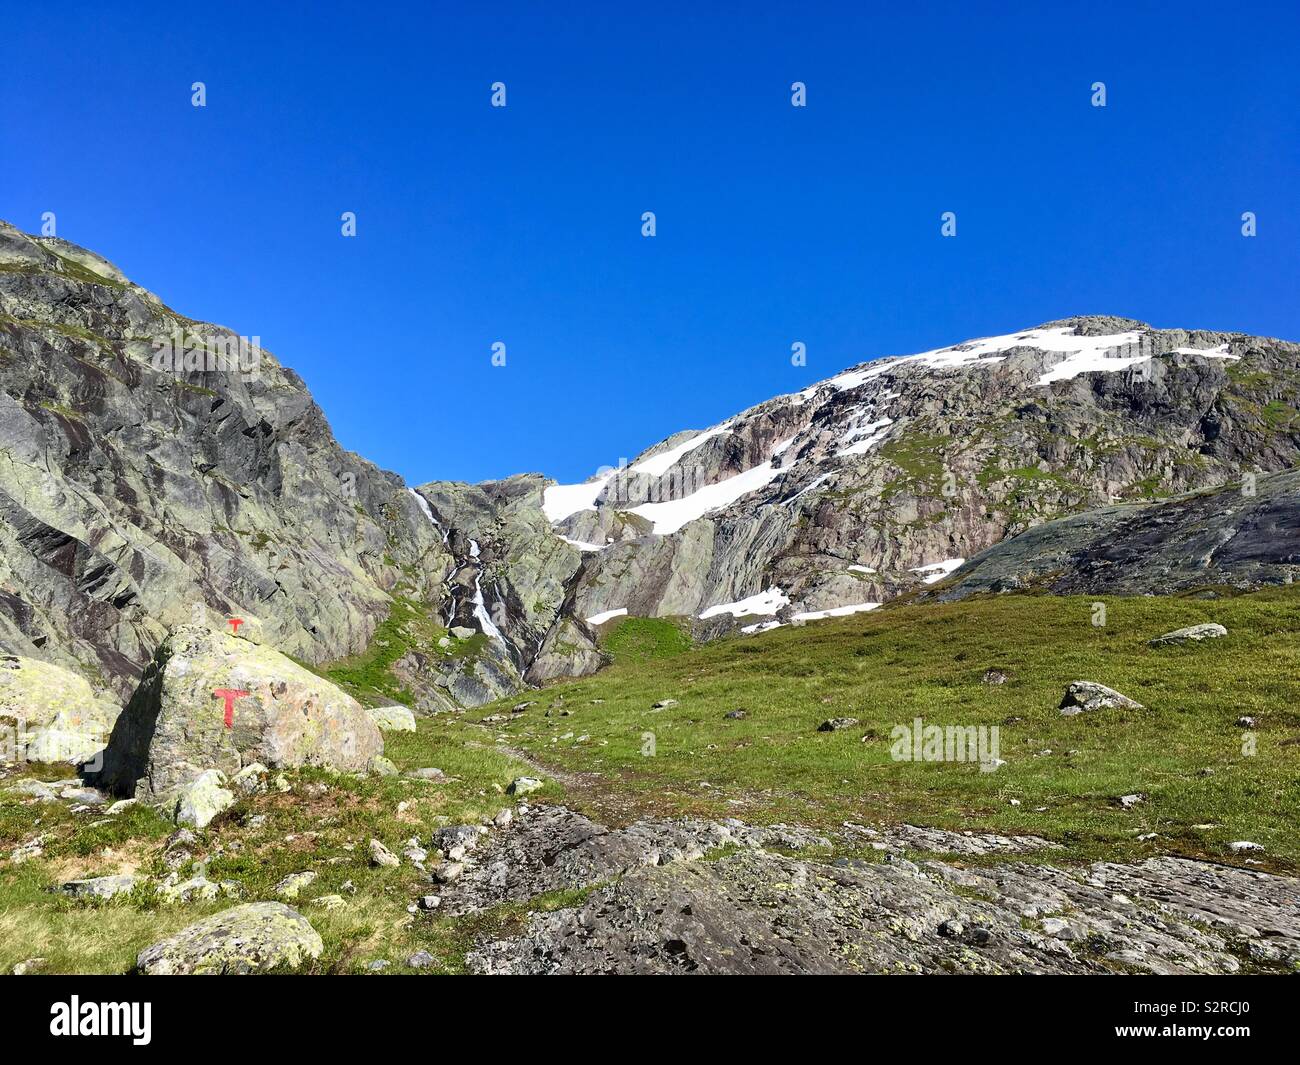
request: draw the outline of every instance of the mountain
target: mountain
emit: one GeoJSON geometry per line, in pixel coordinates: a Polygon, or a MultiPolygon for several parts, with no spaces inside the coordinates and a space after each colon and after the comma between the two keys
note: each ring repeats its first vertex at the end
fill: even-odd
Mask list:
{"type": "Polygon", "coordinates": [[[1125,318],[1080,317],[910,356],[870,360],[800,392],[772,399],[707,429],[677,432],[628,463],[571,486],[532,473],[477,485],[435,481],[413,488],[339,446],[301,379],[254,341],[176,313],[97,254],[0,223],[0,645],[12,653],[73,667],[120,698],[129,693],[166,633],[185,621],[243,617],[279,649],[324,671],[367,701],[407,701],[427,710],[484,703],[526,685],[600,668],[603,636],[623,615],[665,618],[703,640],[732,630],[868,609],[943,578],[963,561],[1056,518],[1111,504],[1197,491],[1294,466],[1300,456],[1300,345],[1235,333],[1155,329],[1125,318]]]}
{"type": "Polygon", "coordinates": [[[445,521],[484,542],[492,595],[510,608],[503,629],[525,658],[534,646],[529,680],[588,672],[599,663],[599,629],[625,615],[687,619],[697,637],[864,610],[943,578],[965,560],[1053,518],[1124,500],[1139,501],[1200,489],[1295,465],[1300,437],[1300,346],[1280,341],[1216,332],[1153,329],[1130,319],[1074,318],[911,356],[873,360],[795,394],[775,398],[704,430],[677,433],[628,462],[576,485],[552,485],[532,477],[476,488],[471,507],[461,489],[439,484],[420,487],[445,521]],[[517,583],[531,580],[541,565],[550,574],[542,608],[529,613],[530,591],[517,583]],[[582,556],[576,567],[546,535],[541,517],[582,556]],[[559,621],[535,644],[563,584],[559,621]]]}

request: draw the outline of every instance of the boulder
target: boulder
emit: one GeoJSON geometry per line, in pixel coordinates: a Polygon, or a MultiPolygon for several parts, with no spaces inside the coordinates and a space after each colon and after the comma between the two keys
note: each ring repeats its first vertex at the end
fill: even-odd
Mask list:
{"type": "Polygon", "coordinates": [[[1227,629],[1222,625],[1215,623],[1205,623],[1182,628],[1162,635],[1150,640],[1148,645],[1155,646],[1177,645],[1189,642],[1199,642],[1209,639],[1222,637],[1227,635],[1227,629]]]}
{"type": "Polygon", "coordinates": [[[1140,710],[1145,708],[1140,703],[1104,685],[1090,681],[1074,681],[1068,685],[1059,707],[1062,716],[1071,716],[1087,711],[1106,709],[1140,710]]]}
{"type": "Polygon", "coordinates": [[[225,788],[225,776],[218,770],[206,770],[193,780],[179,789],[172,812],[173,818],[177,824],[201,828],[205,827],[220,813],[235,803],[235,796],[233,792],[225,788]]]}
{"type": "Polygon", "coordinates": [[[121,794],[133,794],[155,803],[172,797],[207,770],[218,770],[230,778],[255,762],[272,769],[309,765],[322,766],[342,771],[366,771],[383,749],[381,733],[364,709],[351,696],[267,646],[198,626],[181,626],[162,643],[112,733],[97,782],[121,794]],[[229,715],[221,692],[244,693],[232,696],[229,715]]]}
{"type": "Polygon", "coordinates": [[[79,898],[109,899],[116,895],[131,892],[139,881],[134,875],[109,875],[99,877],[70,881],[61,885],[60,892],[66,895],[79,898]]]}
{"type": "Polygon", "coordinates": [[[540,789],[544,786],[544,781],[534,777],[523,776],[513,779],[507,789],[509,795],[525,795],[540,789]]]}
{"type": "Polygon", "coordinates": [[[137,957],[137,971],[149,975],[251,974],[280,967],[295,968],[307,960],[319,957],[323,949],[322,940],[306,918],[288,906],[274,901],[236,906],[206,918],[144,949],[137,957]]]}
{"type": "Polygon", "coordinates": [[[0,658],[0,763],[21,760],[80,764],[93,761],[105,747],[121,708],[113,699],[95,692],[86,680],[77,674],[44,661],[4,653],[0,658]]]}
{"type": "Polygon", "coordinates": [[[371,719],[381,731],[416,731],[416,721],[413,713],[409,708],[398,705],[385,707],[371,708],[366,711],[371,719]]]}
{"type": "Polygon", "coordinates": [[[859,719],[851,717],[836,717],[824,721],[818,726],[818,731],[823,732],[831,732],[853,727],[859,723],[859,719]]]}

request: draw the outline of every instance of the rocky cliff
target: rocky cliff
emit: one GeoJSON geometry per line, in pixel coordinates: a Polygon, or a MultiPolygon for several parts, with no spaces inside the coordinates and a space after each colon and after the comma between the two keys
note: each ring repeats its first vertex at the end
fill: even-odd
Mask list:
{"type": "Polygon", "coordinates": [[[1046,521],[1085,510],[1199,490],[1294,466],[1300,456],[1300,345],[1236,334],[1156,329],[1122,318],[1077,318],[916,355],[869,361],[801,392],[772,399],[702,431],[684,431],[580,485],[557,485],[534,473],[474,486],[436,481],[414,488],[340,447],[300,378],[250,338],[179,315],[93,252],[0,226],[0,649],[72,668],[124,699],[168,631],[183,623],[240,616],[261,623],[268,644],[311,664],[376,654],[413,702],[426,708],[480,704],[523,685],[598,668],[600,626],[625,614],[686,619],[699,637],[791,618],[866,609],[946,575],[964,560],[1046,521]]]}

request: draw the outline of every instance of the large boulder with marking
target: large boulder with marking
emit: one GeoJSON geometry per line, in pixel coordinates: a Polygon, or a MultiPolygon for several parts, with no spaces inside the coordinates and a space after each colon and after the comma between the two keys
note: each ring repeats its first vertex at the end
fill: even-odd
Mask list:
{"type": "Polygon", "coordinates": [[[273,769],[309,765],[364,772],[384,749],[380,731],[361,705],[333,684],[303,668],[270,647],[195,625],[176,629],[158,649],[139,686],[114,728],[97,783],[120,794],[133,794],[149,802],[172,802],[208,770],[217,770],[229,780],[253,762],[273,769]]]}
{"type": "Polygon", "coordinates": [[[237,906],[208,917],[144,949],[137,957],[137,970],[144,975],[237,975],[298,968],[307,960],[319,957],[323,949],[322,939],[306,918],[291,907],[277,902],[262,902],[237,906]]]}
{"type": "Polygon", "coordinates": [[[9,654],[0,654],[0,764],[21,760],[43,762],[67,761],[76,764],[93,761],[105,746],[121,708],[114,700],[95,691],[82,676],[45,661],[9,654]]]}

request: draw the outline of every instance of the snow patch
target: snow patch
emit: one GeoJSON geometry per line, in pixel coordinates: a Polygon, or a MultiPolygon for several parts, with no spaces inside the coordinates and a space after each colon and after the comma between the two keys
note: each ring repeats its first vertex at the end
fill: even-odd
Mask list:
{"type": "Polygon", "coordinates": [[[617,617],[626,616],[628,612],[627,608],[619,608],[596,614],[585,619],[587,624],[593,626],[598,626],[617,617]]]}
{"type": "Polygon", "coordinates": [[[735,602],[720,604],[710,607],[698,615],[702,620],[728,612],[734,617],[753,615],[772,615],[791,602],[779,587],[774,586],[764,591],[735,602]]]}
{"type": "MultiPolygon", "coordinates": [[[[630,512],[651,520],[654,534],[667,535],[710,512],[727,506],[744,496],[762,488],[787,472],[786,468],[776,468],[770,461],[698,490],[678,500],[641,504],[630,512]]],[[[794,437],[778,445],[773,452],[773,457],[778,456],[793,444],[794,437]]]]}
{"type": "Polygon", "coordinates": [[[1172,349],[1172,354],[1192,355],[1215,359],[1225,359],[1238,360],[1240,356],[1230,354],[1228,350],[1228,344],[1225,343],[1217,347],[1209,349],[1199,349],[1183,347],[1172,349]]]}
{"type": "Polygon", "coordinates": [[[606,545],[599,545],[574,539],[561,535],[558,538],[585,553],[598,552],[603,551],[606,545]]]}
{"type": "Polygon", "coordinates": [[[592,480],[574,485],[553,485],[546,488],[543,494],[543,511],[547,519],[553,524],[581,511],[596,509],[595,501],[607,484],[617,471],[610,471],[592,480]]]}
{"type": "Polygon", "coordinates": [[[818,620],[830,617],[838,617],[847,616],[876,609],[883,604],[877,602],[869,602],[844,606],[818,611],[801,612],[794,615],[794,619],[803,621],[818,620]]]}
{"type": "Polygon", "coordinates": [[[913,572],[921,576],[924,584],[933,584],[943,579],[958,568],[965,562],[965,558],[954,558],[912,569],[913,572]]]}
{"type": "Polygon", "coordinates": [[[663,453],[651,457],[631,466],[631,472],[644,474],[657,477],[663,474],[685,455],[699,447],[716,436],[732,432],[729,421],[697,435],[663,453]]]}

